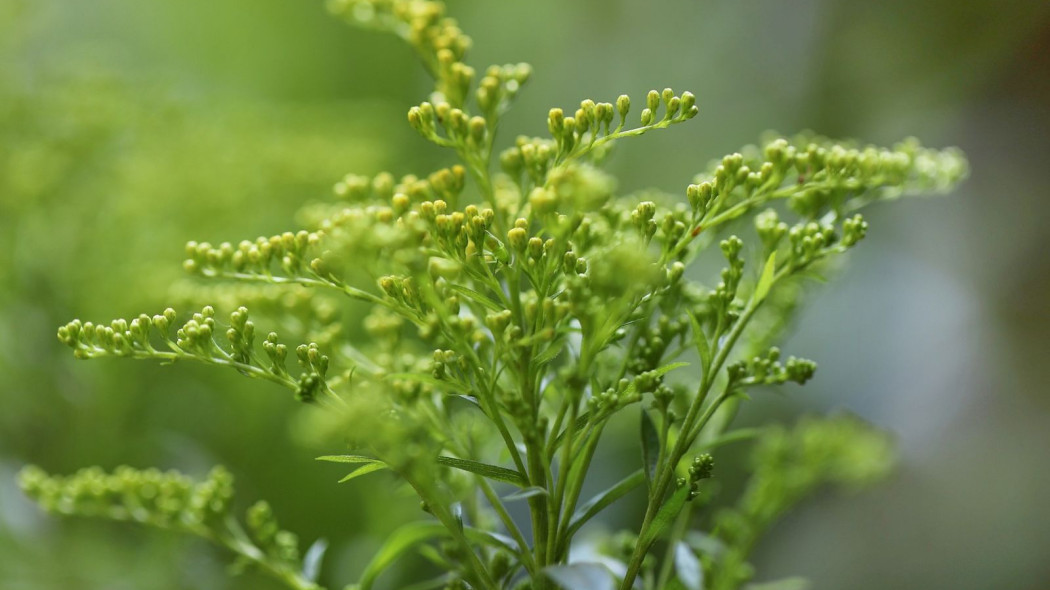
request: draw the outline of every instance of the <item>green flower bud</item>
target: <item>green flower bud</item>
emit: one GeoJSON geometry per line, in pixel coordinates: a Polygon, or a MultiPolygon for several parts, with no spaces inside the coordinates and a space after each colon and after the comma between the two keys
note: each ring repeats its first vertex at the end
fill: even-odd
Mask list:
{"type": "Polygon", "coordinates": [[[507,238],[511,249],[519,253],[524,251],[528,244],[528,239],[526,229],[519,227],[515,227],[508,231],[507,238]]]}
{"type": "Polygon", "coordinates": [[[564,122],[565,118],[562,109],[558,108],[553,108],[549,110],[548,121],[548,127],[552,136],[556,137],[560,137],[564,129],[564,122]]]}
{"type": "Polygon", "coordinates": [[[535,214],[542,216],[556,211],[558,204],[558,199],[556,194],[552,191],[543,187],[536,187],[529,193],[529,202],[535,214]]]}
{"type": "Polygon", "coordinates": [[[619,116],[619,127],[623,127],[625,125],[627,116],[629,112],[631,101],[629,95],[621,95],[617,98],[616,105],[616,109],[619,116]]]}

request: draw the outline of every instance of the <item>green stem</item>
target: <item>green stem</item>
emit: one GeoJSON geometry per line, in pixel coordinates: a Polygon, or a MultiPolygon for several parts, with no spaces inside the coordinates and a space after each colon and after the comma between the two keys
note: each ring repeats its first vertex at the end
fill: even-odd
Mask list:
{"type": "MultiPolygon", "coordinates": [[[[674,471],[678,462],[688,449],[706,423],[725,399],[731,390],[727,388],[725,393],[708,406],[707,411],[701,415],[700,410],[715,380],[714,376],[718,374],[735,344],[760,305],[753,296],[726,338],[726,342],[718,351],[711,364],[709,371],[703,377],[697,394],[689,408],[681,430],[682,434],[676,442],[667,462],[658,472],[640,532],[639,537],[644,539],[674,478],[674,471]]],[[[621,590],[630,590],[641,568],[645,556],[649,548],[639,543],[632,554],[627,573],[621,586],[621,590]]]]}

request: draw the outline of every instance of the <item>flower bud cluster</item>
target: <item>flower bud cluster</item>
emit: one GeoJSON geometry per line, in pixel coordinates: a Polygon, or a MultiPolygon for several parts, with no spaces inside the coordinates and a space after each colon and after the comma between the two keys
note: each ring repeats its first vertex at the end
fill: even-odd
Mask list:
{"type": "Polygon", "coordinates": [[[699,111],[695,97],[691,92],[685,92],[678,97],[671,88],[665,88],[661,93],[654,90],[649,91],[646,98],[646,106],[641,113],[641,124],[646,127],[659,122],[681,122],[695,117],[699,111]],[[661,105],[663,109],[663,116],[658,119],[661,105]]]}
{"type": "Polygon", "coordinates": [[[915,140],[905,141],[889,149],[870,146],[856,147],[812,136],[802,136],[792,140],[777,138],[767,142],[762,148],[748,147],[741,153],[730,154],[714,165],[711,172],[698,178],[697,183],[689,187],[687,194],[695,212],[701,217],[717,202],[724,204],[752,200],[760,202],[773,198],[787,198],[790,208],[806,219],[817,219],[833,208],[841,207],[846,198],[860,197],[869,200],[894,197],[911,192],[938,192],[947,190],[967,174],[966,161],[957,150],[935,150],[921,147],[915,140]]]}
{"type": "Polygon", "coordinates": [[[705,453],[695,457],[689,468],[688,484],[691,488],[687,500],[694,500],[699,494],[699,483],[704,480],[712,477],[714,465],[714,460],[711,455],[705,453]]]}
{"type": "Polygon", "coordinates": [[[629,371],[639,375],[647,371],[651,371],[659,367],[668,350],[676,341],[683,342],[687,338],[689,331],[689,321],[687,317],[677,319],[661,315],[654,325],[647,326],[642,329],[628,363],[629,371]]]}
{"type": "Polygon", "coordinates": [[[788,233],[793,264],[799,267],[805,266],[827,254],[827,250],[836,243],[838,237],[833,227],[829,224],[823,224],[815,222],[799,223],[791,228],[788,233]]]}
{"type": "Polygon", "coordinates": [[[531,65],[524,63],[500,65],[494,65],[489,67],[479,82],[475,95],[476,102],[485,118],[490,121],[495,121],[507,109],[522,87],[532,75],[531,65]]]}
{"type": "Polygon", "coordinates": [[[419,207],[420,215],[428,231],[428,237],[432,244],[451,258],[430,261],[430,273],[436,277],[441,276],[449,280],[455,279],[458,275],[461,263],[476,265],[483,262],[497,262],[506,263],[508,256],[505,246],[489,232],[497,215],[494,210],[488,207],[482,208],[470,204],[461,211],[451,211],[447,203],[441,200],[423,202],[419,207]]]}
{"type": "MultiPolygon", "coordinates": [[[[426,200],[443,199],[449,202],[455,202],[464,189],[466,177],[465,168],[459,164],[437,170],[424,178],[420,178],[415,175],[406,175],[397,180],[391,174],[384,172],[371,178],[354,174],[348,174],[336,184],[333,190],[338,198],[360,205],[383,204],[392,208],[397,215],[404,213],[411,205],[420,203],[426,200]]],[[[314,222],[319,223],[323,219],[319,219],[314,222]]]]}
{"type": "Polygon", "coordinates": [[[188,272],[201,274],[205,276],[217,276],[228,273],[263,274],[270,275],[275,264],[288,274],[295,275],[304,272],[307,264],[314,258],[310,253],[316,250],[324,234],[320,232],[300,231],[296,233],[289,232],[269,237],[260,237],[253,241],[243,240],[236,247],[226,241],[215,247],[207,242],[200,243],[193,241],[188,242],[186,246],[187,257],[183,265],[188,272]]]}
{"type": "Polygon", "coordinates": [[[408,123],[425,138],[438,144],[465,148],[470,152],[486,151],[490,136],[490,122],[481,116],[473,116],[463,109],[453,106],[448,102],[424,102],[408,111],[408,123]],[[439,134],[439,126],[443,132],[439,134]]]}
{"type": "Polygon", "coordinates": [[[738,290],[743,273],[745,262],[741,255],[743,243],[739,237],[734,235],[720,242],[720,248],[729,265],[720,272],[722,280],[716,287],[711,296],[712,303],[718,312],[724,315],[729,314],[738,290]]]}
{"type": "Polygon", "coordinates": [[[291,566],[297,565],[300,560],[298,544],[298,538],[294,533],[280,528],[269,504],[264,501],[259,501],[250,507],[246,513],[245,521],[247,530],[252,540],[268,557],[272,561],[281,562],[291,566]]]}
{"type": "Polygon", "coordinates": [[[214,308],[206,305],[200,312],[195,314],[180,327],[175,328],[176,312],[170,308],[153,317],[143,314],[129,322],[123,319],[114,320],[107,326],[74,320],[59,328],[57,335],[60,341],[72,348],[77,358],[93,358],[105,356],[131,356],[169,361],[181,358],[192,359],[212,364],[231,366],[248,375],[275,380],[296,390],[297,399],[312,401],[317,393],[325,387],[325,377],[328,367],[328,357],[320,353],[318,343],[302,344],[296,349],[302,371],[297,381],[291,377],[285,368],[286,346],[278,343],[278,334],[271,332],[261,344],[270,361],[270,367],[263,367],[255,355],[255,324],[249,320],[248,310],[242,306],[231,314],[225,335],[230,345],[230,350],[223,348],[216,339],[219,327],[216,321],[214,308]],[[167,350],[158,350],[154,345],[154,336],[163,341],[167,350]],[[174,339],[170,333],[174,329],[174,339]]]}
{"type": "Polygon", "coordinates": [[[556,142],[547,139],[518,136],[513,146],[501,152],[499,159],[501,170],[511,178],[517,185],[522,183],[523,173],[534,185],[541,186],[545,184],[545,180],[557,154],[558,148],[556,142]]]}
{"type": "Polygon", "coordinates": [[[740,361],[732,364],[727,367],[728,376],[733,383],[740,385],[775,385],[790,382],[802,385],[812,378],[816,370],[816,362],[791,356],[784,364],[779,363],[780,351],[778,347],[771,347],[765,357],[757,356],[748,361],[740,361]]]}
{"type": "Polygon", "coordinates": [[[296,349],[297,359],[301,369],[296,396],[299,401],[310,402],[314,401],[317,395],[324,387],[329,365],[329,357],[321,353],[316,343],[300,344],[296,349]]]}
{"type": "Polygon", "coordinates": [[[110,475],[97,467],[85,468],[68,477],[52,476],[37,467],[29,466],[19,474],[19,482],[23,492],[47,511],[68,515],[92,516],[139,522],[164,527],[180,527],[191,530],[215,527],[229,513],[233,492],[233,477],[222,467],[215,467],[204,481],[196,482],[178,472],[162,472],[156,469],[138,470],[127,467],[119,467],[110,475]]]}
{"type": "MultiPolygon", "coordinates": [[[[596,102],[590,99],[583,100],[575,111],[568,114],[561,108],[550,108],[547,121],[548,130],[555,141],[559,157],[568,157],[584,146],[591,146],[599,137],[614,137],[624,129],[631,103],[629,96],[621,95],[614,103],[596,102]]],[[[660,92],[652,90],[647,94],[646,107],[641,111],[640,120],[642,128],[660,124],[678,123],[693,118],[698,112],[695,96],[688,91],[677,97],[672,89],[667,88],[660,92]],[[658,114],[663,106],[663,116],[658,114]]]]}

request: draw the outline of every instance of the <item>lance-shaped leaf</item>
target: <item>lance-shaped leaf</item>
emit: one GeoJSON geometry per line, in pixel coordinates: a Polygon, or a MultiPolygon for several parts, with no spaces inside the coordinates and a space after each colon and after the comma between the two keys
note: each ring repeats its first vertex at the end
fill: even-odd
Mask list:
{"type": "Polygon", "coordinates": [[[570,537],[584,524],[594,516],[641,484],[645,478],[643,470],[639,469],[609,488],[596,495],[580,506],[572,518],[567,531],[567,536],[570,537]]]}
{"type": "Polygon", "coordinates": [[[639,544],[643,547],[647,548],[671,526],[684,505],[690,493],[690,489],[689,485],[681,485],[674,493],[660,508],[654,518],[649,528],[644,535],[639,538],[639,544]]]}
{"type": "Polygon", "coordinates": [[[658,431],[651,417],[647,411],[643,409],[641,412],[641,444],[643,464],[647,485],[651,489],[653,479],[657,470],[660,452],[660,440],[658,431]]]}
{"type": "Polygon", "coordinates": [[[438,464],[473,473],[494,480],[512,484],[523,488],[528,486],[528,482],[519,472],[506,468],[470,460],[444,456],[439,456],[436,460],[438,464]]]}

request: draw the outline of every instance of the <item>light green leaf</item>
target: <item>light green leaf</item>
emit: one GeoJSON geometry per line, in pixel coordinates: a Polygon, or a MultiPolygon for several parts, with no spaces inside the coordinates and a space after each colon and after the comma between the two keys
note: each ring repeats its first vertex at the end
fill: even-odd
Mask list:
{"type": "Polygon", "coordinates": [[[680,541],[675,544],[674,562],[676,574],[678,579],[687,590],[703,590],[704,584],[704,577],[702,565],[694,552],[686,543],[680,541]]]}
{"type": "Polygon", "coordinates": [[[594,496],[578,508],[571,520],[567,532],[570,537],[584,524],[594,516],[638,486],[645,480],[644,470],[639,469],[626,477],[616,484],[594,496]]]}
{"type": "Polygon", "coordinates": [[[517,501],[540,495],[547,495],[548,493],[546,489],[535,486],[528,487],[503,497],[502,499],[507,502],[517,501]]]}
{"type": "Polygon", "coordinates": [[[706,336],[695,314],[689,312],[692,325],[694,340],[702,366],[705,370],[709,368],[712,360],[712,352],[706,336]]]}
{"type": "Polygon", "coordinates": [[[380,461],[370,463],[366,464],[350,473],[338,481],[338,483],[343,483],[364,475],[377,471],[390,468],[387,464],[380,461]]]}
{"type": "Polygon", "coordinates": [[[483,476],[487,478],[512,484],[523,488],[528,486],[528,482],[519,472],[509,469],[497,466],[470,460],[444,456],[439,456],[436,461],[439,464],[483,476]]]}
{"type": "Polygon", "coordinates": [[[756,286],[753,297],[756,305],[764,300],[773,284],[776,272],[776,251],[774,250],[768,258],[763,269],[762,274],[756,286]]]}
{"type": "Polygon", "coordinates": [[[321,562],[328,547],[328,541],[322,538],[315,541],[309,548],[303,558],[302,577],[307,580],[312,582],[316,582],[320,572],[321,562]]]}
{"type": "Polygon", "coordinates": [[[327,455],[325,456],[316,457],[315,460],[322,461],[341,463],[357,464],[364,463],[383,463],[379,460],[371,457],[356,455],[327,455]]]}
{"type": "Polygon", "coordinates": [[[501,311],[505,308],[486,296],[477,291],[464,286],[460,284],[451,283],[447,283],[448,288],[476,302],[493,311],[501,311]]]}
{"type": "Polygon", "coordinates": [[[389,536],[384,544],[366,567],[360,579],[359,586],[361,590],[370,590],[378,576],[386,569],[399,557],[414,546],[427,540],[444,536],[448,534],[447,529],[439,523],[431,521],[421,521],[409,524],[397,530],[389,536]]]}
{"type": "Polygon", "coordinates": [[[471,527],[464,527],[464,535],[471,541],[476,543],[489,545],[499,549],[509,550],[516,555],[520,553],[519,548],[515,541],[509,537],[500,534],[471,527]]]}
{"type": "Polygon", "coordinates": [[[562,588],[566,590],[614,590],[615,586],[612,572],[602,564],[584,562],[565,565],[551,566],[543,570],[544,574],[562,588]]]}
{"type": "Polygon", "coordinates": [[[543,366],[557,358],[564,351],[564,343],[563,339],[557,339],[547,348],[533,359],[533,363],[537,366],[543,366]]]}

